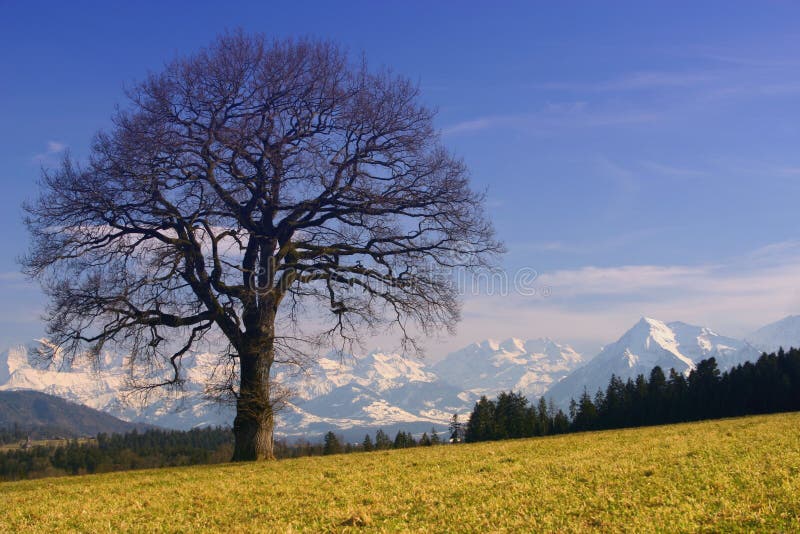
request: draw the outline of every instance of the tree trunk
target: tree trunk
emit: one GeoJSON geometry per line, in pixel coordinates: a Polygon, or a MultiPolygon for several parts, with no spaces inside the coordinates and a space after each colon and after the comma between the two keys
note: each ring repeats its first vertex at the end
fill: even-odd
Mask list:
{"type": "Polygon", "coordinates": [[[274,460],[273,447],[274,411],[273,401],[270,396],[270,371],[273,358],[273,347],[271,342],[262,345],[262,349],[239,355],[241,376],[239,399],[237,399],[237,412],[233,427],[235,443],[232,461],[274,460]]]}

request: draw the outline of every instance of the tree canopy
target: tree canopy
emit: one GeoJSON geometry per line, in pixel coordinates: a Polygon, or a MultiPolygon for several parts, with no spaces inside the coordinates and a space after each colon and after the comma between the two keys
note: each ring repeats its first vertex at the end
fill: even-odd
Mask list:
{"type": "Polygon", "coordinates": [[[129,104],[114,114],[110,130],[97,133],[85,164],[66,158],[59,168],[42,173],[41,197],[25,206],[32,245],[23,262],[27,273],[41,281],[50,299],[48,314],[49,356],[97,355],[110,344],[129,353],[132,384],[142,388],[182,385],[182,358],[204,345],[226,344],[211,390],[230,393],[237,405],[235,459],[271,458],[274,413],[285,393],[272,378],[275,363],[297,363],[320,344],[355,341],[361,333],[395,328],[408,351],[420,349],[416,335],[452,328],[459,318],[459,295],[449,275],[453,268],[483,269],[502,249],[483,210],[483,195],[470,189],[466,165],[444,148],[433,124],[434,112],[420,103],[417,85],[386,70],[370,70],[365,61],[355,63],[334,43],[309,39],[274,41],[235,32],[218,38],[209,48],[171,62],[128,92],[129,104]]]}

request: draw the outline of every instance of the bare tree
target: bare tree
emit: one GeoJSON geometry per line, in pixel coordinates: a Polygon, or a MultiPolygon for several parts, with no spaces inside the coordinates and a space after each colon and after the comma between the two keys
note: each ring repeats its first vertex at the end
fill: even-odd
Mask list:
{"type": "Polygon", "coordinates": [[[276,362],[292,360],[307,340],[354,340],[360,332],[396,327],[407,349],[416,349],[418,336],[453,326],[459,318],[459,299],[449,271],[487,267],[502,248],[483,212],[483,196],[470,190],[465,165],[443,148],[432,124],[433,112],[419,103],[418,88],[406,79],[353,62],[334,44],[309,40],[271,42],[261,37],[235,33],[218,38],[212,46],[190,57],[174,61],[129,92],[130,105],[113,116],[113,128],[96,136],[87,162],[79,165],[67,159],[56,170],[43,172],[40,198],[24,207],[33,245],[22,261],[27,274],[40,280],[51,301],[47,316],[51,346],[69,358],[83,353],[96,357],[107,344],[130,351],[132,363],[147,363],[152,371],[135,376],[138,387],[179,386],[182,380],[182,358],[216,334],[228,344],[236,405],[234,461],[271,458],[277,384],[271,379],[276,362]]]}

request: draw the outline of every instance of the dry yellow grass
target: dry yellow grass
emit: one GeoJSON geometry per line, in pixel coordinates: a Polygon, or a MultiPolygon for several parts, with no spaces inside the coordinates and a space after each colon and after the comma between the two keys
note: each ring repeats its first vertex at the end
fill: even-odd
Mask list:
{"type": "Polygon", "coordinates": [[[245,532],[338,531],[606,531],[800,531],[800,414],[794,413],[668,426],[500,442],[297,459],[271,463],[223,465],[131,472],[0,484],[0,531],[147,531],[186,532],[209,531],[245,532]]]}

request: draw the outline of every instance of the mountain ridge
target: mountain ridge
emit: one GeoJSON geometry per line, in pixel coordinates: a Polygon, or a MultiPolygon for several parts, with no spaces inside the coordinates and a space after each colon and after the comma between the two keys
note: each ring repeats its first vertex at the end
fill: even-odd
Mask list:
{"type": "MultiPolygon", "coordinates": [[[[747,341],[722,336],[711,329],[678,321],[666,322],[643,316],[615,342],[607,345],[594,358],[586,359],[571,347],[546,337],[533,339],[515,338],[479,340],[451,353],[433,364],[378,349],[358,355],[333,351],[313,361],[302,371],[281,369],[274,378],[295,393],[283,411],[278,414],[277,433],[288,437],[313,436],[334,429],[352,437],[363,431],[401,429],[421,432],[434,426],[443,430],[453,412],[466,416],[480,395],[494,396],[501,391],[518,391],[533,399],[544,395],[563,407],[586,389],[591,393],[606,386],[612,373],[625,379],[640,373],[647,375],[655,365],[688,373],[699,360],[714,356],[723,370],[742,362],[757,359],[761,352],[747,341]]],[[[35,366],[25,348],[15,347],[0,355],[0,390],[33,389],[81,403],[128,421],[155,424],[169,428],[188,429],[196,426],[231,425],[234,408],[207,399],[203,385],[219,356],[207,352],[187,356],[187,384],[184,392],[161,396],[145,406],[126,402],[122,393],[125,384],[124,355],[104,352],[100,360],[101,373],[85,362],[63,367],[63,372],[35,366]]],[[[763,343],[776,332],[795,336],[800,346],[800,316],[786,317],[777,328],[760,328],[763,343]]]]}
{"type": "Polygon", "coordinates": [[[598,388],[605,389],[612,374],[622,379],[635,378],[639,373],[647,376],[654,367],[659,366],[667,373],[672,369],[687,375],[702,360],[714,357],[717,361],[720,369],[725,370],[746,361],[755,361],[760,355],[759,351],[744,341],[720,335],[708,328],[692,325],[679,321],[665,322],[647,317],[643,317],[615,342],[605,346],[600,353],[583,366],[548,389],[545,395],[561,407],[566,407],[571,399],[577,399],[585,390],[592,396],[598,388]]]}

